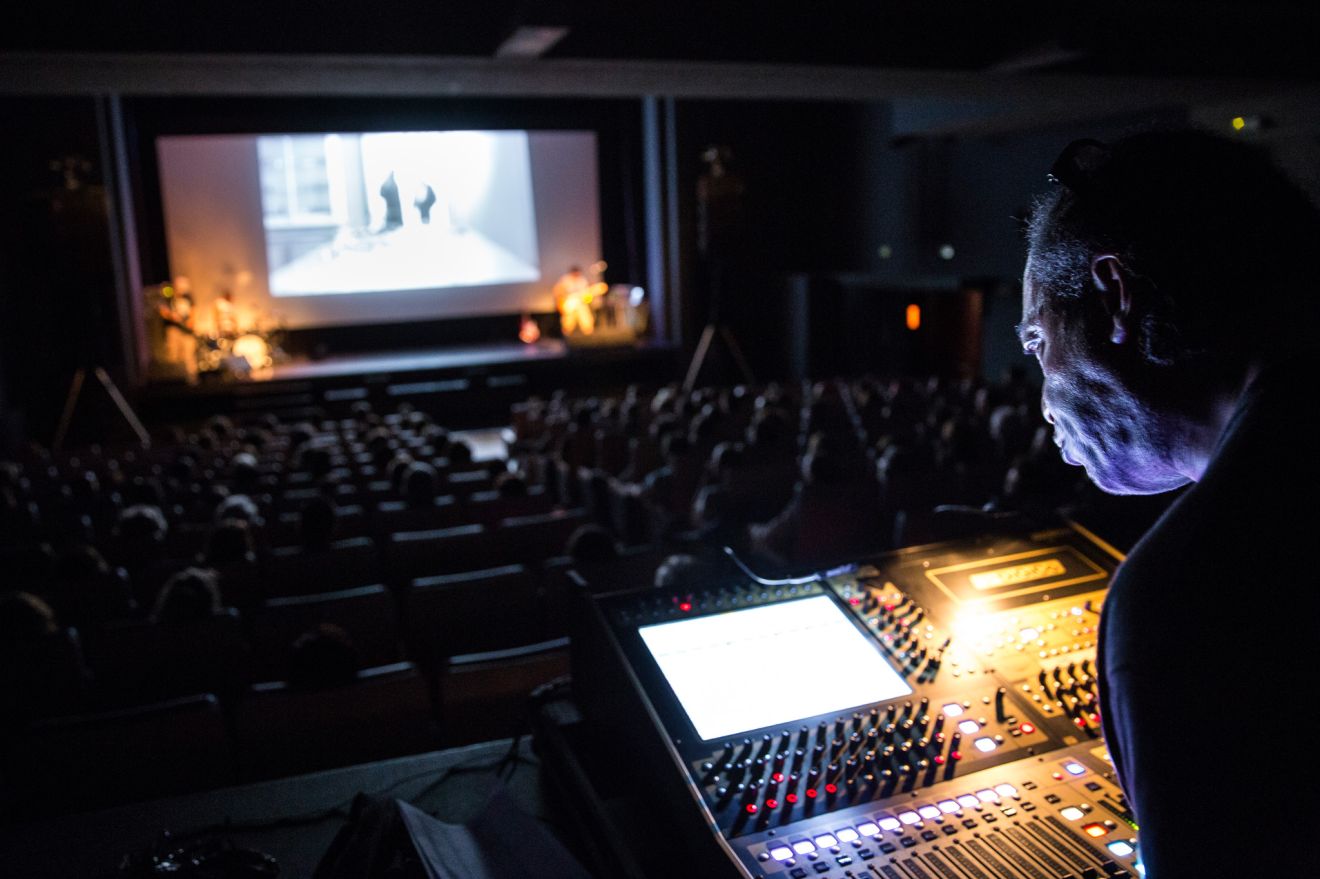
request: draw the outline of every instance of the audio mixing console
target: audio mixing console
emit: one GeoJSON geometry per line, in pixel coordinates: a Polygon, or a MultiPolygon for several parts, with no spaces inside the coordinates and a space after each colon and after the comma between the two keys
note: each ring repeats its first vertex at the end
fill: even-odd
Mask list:
{"type": "Polygon", "coordinates": [[[1033,879],[1140,875],[1135,828],[1099,739],[1095,641],[1105,587],[1121,555],[1075,525],[1025,536],[910,548],[804,581],[768,584],[745,576],[685,595],[648,590],[618,592],[589,598],[584,629],[573,638],[576,698],[592,725],[629,747],[637,782],[654,789],[694,835],[704,840],[690,875],[803,879],[817,876],[904,879],[1033,879]]]}

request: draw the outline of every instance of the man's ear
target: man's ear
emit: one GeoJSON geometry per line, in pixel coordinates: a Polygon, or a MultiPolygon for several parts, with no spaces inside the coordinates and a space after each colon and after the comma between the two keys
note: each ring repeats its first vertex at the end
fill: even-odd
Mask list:
{"type": "Polygon", "coordinates": [[[1092,280],[1099,295],[1101,303],[1112,323],[1110,341],[1116,344],[1123,344],[1131,337],[1132,321],[1132,301],[1133,287],[1130,276],[1118,257],[1112,254],[1102,254],[1092,258],[1091,269],[1092,280]]]}

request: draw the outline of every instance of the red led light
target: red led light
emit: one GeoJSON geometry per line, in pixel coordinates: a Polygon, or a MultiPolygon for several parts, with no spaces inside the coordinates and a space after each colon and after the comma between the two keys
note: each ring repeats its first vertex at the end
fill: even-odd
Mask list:
{"type": "Polygon", "coordinates": [[[960,760],[962,756],[961,751],[957,750],[953,750],[949,755],[950,759],[955,760],[955,761],[960,760]]]}
{"type": "Polygon", "coordinates": [[[1020,726],[1020,731],[1024,734],[1030,734],[1035,732],[1036,727],[1035,729],[1034,725],[1028,722],[1023,722],[1020,726]]]}
{"type": "Polygon", "coordinates": [[[779,772],[774,772],[771,777],[772,781],[777,784],[782,782],[784,778],[783,774],[779,772]]]}
{"type": "Polygon", "coordinates": [[[745,806],[745,810],[747,814],[756,814],[758,810],[757,804],[753,803],[749,803],[745,806]]]}
{"type": "Polygon", "coordinates": [[[849,599],[850,605],[855,606],[859,605],[861,602],[861,598],[854,596],[849,599]]]}
{"type": "Polygon", "coordinates": [[[681,612],[688,612],[692,610],[693,605],[689,602],[683,601],[678,606],[681,612]]]}
{"type": "Polygon", "coordinates": [[[1082,718],[1078,717],[1079,718],[1074,718],[1074,724],[1079,728],[1085,728],[1085,722],[1082,718]]]}
{"type": "Polygon", "coordinates": [[[825,787],[826,793],[831,795],[837,793],[837,786],[833,783],[828,783],[825,787]]]}
{"type": "Polygon", "coordinates": [[[1106,835],[1109,831],[1103,824],[1095,823],[1084,825],[1082,830],[1089,836],[1096,838],[1106,835]]]}
{"type": "Polygon", "coordinates": [[[814,788],[809,788],[805,791],[805,795],[810,799],[813,799],[817,797],[817,790],[814,788]]]}
{"type": "Polygon", "coordinates": [[[772,798],[766,800],[765,803],[766,808],[772,810],[778,807],[778,801],[772,798]]]}
{"type": "Polygon", "coordinates": [[[938,765],[942,765],[945,763],[945,759],[943,755],[936,755],[934,758],[934,762],[938,765]]]}
{"type": "Polygon", "coordinates": [[[894,611],[895,605],[890,603],[884,605],[885,611],[890,612],[894,611]]]}
{"type": "Polygon", "coordinates": [[[790,793],[785,797],[785,801],[790,805],[795,804],[798,800],[798,796],[794,793],[790,793]]]}

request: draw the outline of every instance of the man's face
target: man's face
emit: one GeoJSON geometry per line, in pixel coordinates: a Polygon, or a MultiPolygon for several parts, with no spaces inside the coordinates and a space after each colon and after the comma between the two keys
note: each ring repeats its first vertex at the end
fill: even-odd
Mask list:
{"type": "Polygon", "coordinates": [[[1042,408],[1045,419],[1053,426],[1053,438],[1067,464],[1084,467],[1094,484],[1110,494],[1153,494],[1177,488],[1188,480],[1169,466],[1156,411],[1133,391],[1129,378],[1134,362],[1133,344],[1119,345],[1109,340],[1112,318],[1105,312],[1097,295],[1077,301],[1052,301],[1036,286],[1029,258],[1024,280],[1023,319],[1017,330],[1025,352],[1036,357],[1043,373],[1042,408]]]}

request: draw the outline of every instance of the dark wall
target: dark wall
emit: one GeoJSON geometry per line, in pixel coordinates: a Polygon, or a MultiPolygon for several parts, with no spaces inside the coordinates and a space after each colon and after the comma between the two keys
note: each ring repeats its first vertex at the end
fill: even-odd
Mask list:
{"type": "Polygon", "coordinates": [[[73,374],[79,366],[118,364],[120,347],[106,200],[99,154],[96,104],[91,98],[3,98],[0,103],[8,134],[0,140],[0,281],[0,405],[5,405],[2,443],[24,436],[49,443],[73,374]]]}
{"type": "Polygon", "coordinates": [[[719,314],[739,339],[758,377],[783,375],[783,340],[790,316],[785,312],[784,277],[794,273],[825,273],[852,270],[866,265],[875,235],[875,202],[890,197],[872,191],[881,175],[875,173],[873,152],[878,112],[874,105],[830,102],[681,101],[676,111],[680,249],[683,268],[685,338],[693,345],[712,311],[711,285],[697,252],[697,183],[705,168],[700,154],[714,143],[732,149],[731,170],[745,186],[736,229],[729,236],[719,314]]]}
{"type": "Polygon", "coordinates": [[[927,267],[946,262],[947,270],[959,276],[989,279],[984,320],[984,374],[993,378],[1010,366],[1024,362],[1012,328],[1020,319],[1020,280],[1025,264],[1025,243],[1021,230],[1034,196],[1048,189],[1047,172],[1065,145],[1081,137],[1112,141],[1135,129],[1158,125],[1177,125],[1185,122],[1185,112],[1172,110],[1163,114],[1098,121],[1094,124],[1059,127],[1001,137],[986,137],[944,142],[930,147],[939,157],[928,169],[923,191],[941,190],[942,217],[928,228],[922,253],[927,267]],[[953,260],[941,261],[936,252],[943,241],[954,247],[953,260]]]}

